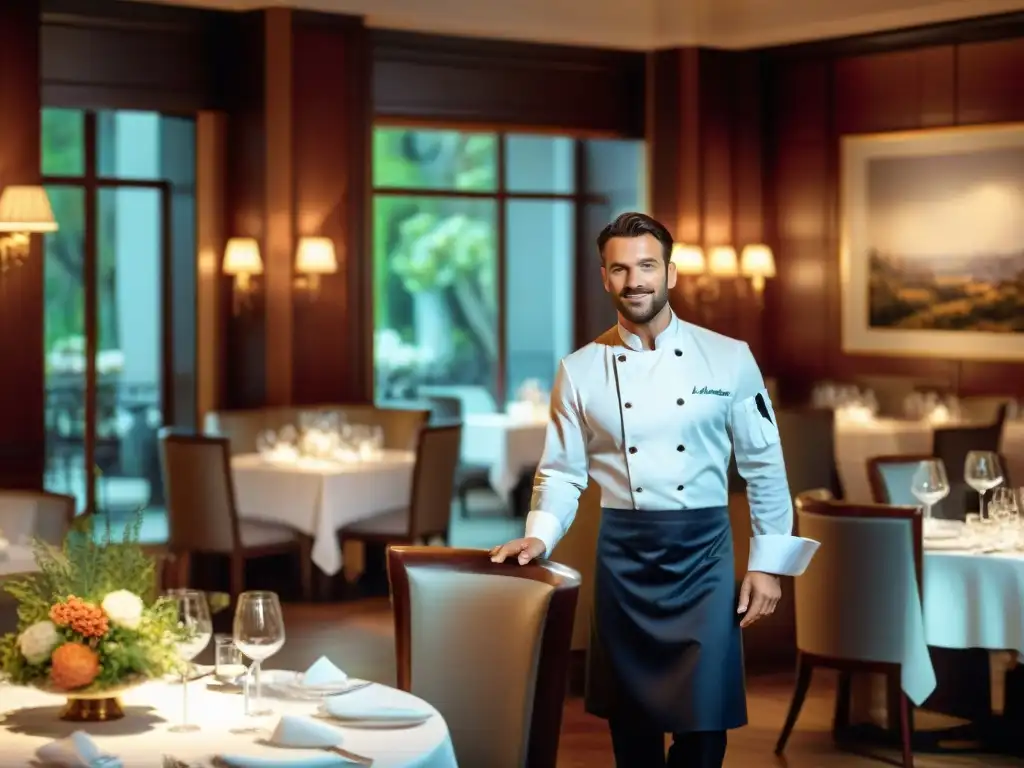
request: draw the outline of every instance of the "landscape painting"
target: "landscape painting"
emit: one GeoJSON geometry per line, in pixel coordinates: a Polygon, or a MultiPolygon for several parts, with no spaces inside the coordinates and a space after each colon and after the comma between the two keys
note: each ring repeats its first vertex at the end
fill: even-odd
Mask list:
{"type": "Polygon", "coordinates": [[[843,141],[842,234],[843,350],[850,352],[1003,360],[1024,359],[1024,126],[990,127],[851,137],[843,141]]]}

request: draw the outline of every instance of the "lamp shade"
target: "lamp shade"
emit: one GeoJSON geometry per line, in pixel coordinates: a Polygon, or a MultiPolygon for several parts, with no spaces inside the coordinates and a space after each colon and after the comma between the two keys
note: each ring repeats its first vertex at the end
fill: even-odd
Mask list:
{"type": "Polygon", "coordinates": [[[713,275],[720,277],[733,277],[739,275],[738,261],[735,249],[731,246],[718,246],[710,250],[709,261],[709,272],[713,275]]]}
{"type": "Polygon", "coordinates": [[[337,272],[337,260],[333,242],[330,238],[322,237],[302,237],[298,244],[295,270],[300,274],[329,274],[337,272]]]}
{"type": "Polygon", "coordinates": [[[775,277],[775,263],[771,248],[763,243],[744,246],[741,257],[741,273],[747,277],[757,277],[770,278],[775,277]]]}
{"type": "Polygon", "coordinates": [[[677,243],[672,248],[671,261],[676,266],[677,274],[690,275],[704,274],[706,270],[706,262],[702,247],[677,243]]]}
{"type": "Polygon", "coordinates": [[[4,188],[0,198],[0,232],[40,233],[57,231],[58,227],[45,188],[37,185],[13,185],[4,188]]]}
{"type": "Polygon", "coordinates": [[[255,238],[231,238],[226,245],[222,268],[226,275],[251,274],[262,274],[263,268],[259,245],[255,238]]]}

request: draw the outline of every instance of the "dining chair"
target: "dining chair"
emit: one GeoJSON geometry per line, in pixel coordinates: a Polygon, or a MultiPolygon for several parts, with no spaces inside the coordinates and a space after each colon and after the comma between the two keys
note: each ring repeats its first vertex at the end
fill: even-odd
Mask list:
{"type": "Polygon", "coordinates": [[[227,438],[192,435],[172,434],[163,436],[160,443],[162,468],[166,490],[169,533],[168,549],[175,565],[174,586],[181,587],[189,586],[192,555],[211,554],[228,557],[230,564],[230,594],[234,600],[245,588],[245,566],[248,559],[291,553],[297,559],[304,599],[309,599],[312,591],[312,544],[309,538],[286,526],[239,518],[230,463],[230,450],[227,438]]]}
{"type": "Polygon", "coordinates": [[[413,474],[409,504],[345,526],[339,532],[342,548],[348,541],[361,541],[368,544],[408,544],[425,543],[433,537],[440,537],[447,541],[450,524],[453,489],[460,452],[462,429],[460,425],[426,426],[420,432],[413,474]]]}
{"type": "Polygon", "coordinates": [[[69,495],[33,490],[0,489],[0,534],[13,544],[28,543],[35,538],[55,546],[61,546],[75,519],[76,499],[69,495]]]}
{"type": "Polygon", "coordinates": [[[485,550],[414,547],[392,547],[387,558],[394,614],[398,687],[430,702],[446,718],[459,765],[493,768],[556,768],[574,619],[581,579],[576,571],[544,559],[522,566],[515,562],[493,564],[485,550]]]}
{"type": "Polygon", "coordinates": [[[798,660],[796,684],[791,704],[774,752],[781,756],[798,718],[816,668],[828,668],[840,671],[834,723],[835,731],[849,725],[851,684],[853,672],[881,673],[886,679],[891,727],[899,733],[903,768],[913,767],[912,734],[912,704],[902,688],[904,634],[899,628],[906,626],[907,611],[922,611],[922,544],[921,511],[918,507],[849,504],[827,498],[827,493],[799,494],[795,507],[800,534],[821,542],[820,552],[803,576],[794,580],[798,660]]]}

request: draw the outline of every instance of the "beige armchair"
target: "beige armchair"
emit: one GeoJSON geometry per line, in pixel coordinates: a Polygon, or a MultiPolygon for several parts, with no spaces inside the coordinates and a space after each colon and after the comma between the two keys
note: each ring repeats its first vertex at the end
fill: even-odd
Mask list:
{"type": "Polygon", "coordinates": [[[415,547],[394,547],[389,550],[389,571],[394,609],[398,686],[431,702],[447,720],[459,765],[497,768],[555,768],[567,680],[570,643],[580,579],[572,569],[543,560],[522,567],[514,563],[492,564],[486,550],[415,547]]]}
{"type": "Polygon", "coordinates": [[[924,635],[921,605],[922,537],[920,508],[845,504],[816,493],[799,495],[796,507],[800,535],[821,541],[821,550],[802,577],[795,579],[798,678],[788,714],[776,746],[776,754],[781,755],[797,721],[815,668],[822,667],[840,671],[834,728],[839,729],[849,725],[851,680],[853,672],[871,672],[886,676],[891,716],[898,712],[903,768],[913,768],[911,703],[903,688],[905,665],[915,658],[930,666],[924,635]]]}
{"type": "Polygon", "coordinates": [[[33,539],[39,539],[60,547],[75,517],[75,499],[71,496],[41,491],[0,489],[0,533],[11,543],[28,543],[33,539]]]}

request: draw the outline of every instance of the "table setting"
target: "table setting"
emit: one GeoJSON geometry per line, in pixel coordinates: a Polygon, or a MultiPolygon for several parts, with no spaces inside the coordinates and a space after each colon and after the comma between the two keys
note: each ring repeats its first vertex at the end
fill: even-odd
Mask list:
{"type": "Polygon", "coordinates": [[[436,709],[411,694],[370,681],[352,678],[325,655],[302,671],[263,668],[285,645],[287,634],[279,597],[274,592],[252,591],[239,595],[230,634],[214,635],[208,596],[199,590],[175,589],[157,595],[154,565],[136,538],[97,542],[91,533],[71,534],[62,549],[35,542],[36,571],[3,585],[18,602],[19,628],[0,639],[0,752],[22,764],[86,768],[231,766],[235,768],[371,765],[387,768],[455,768],[457,764],[446,724],[436,709]],[[207,667],[193,663],[213,641],[215,665],[207,667]]]}

